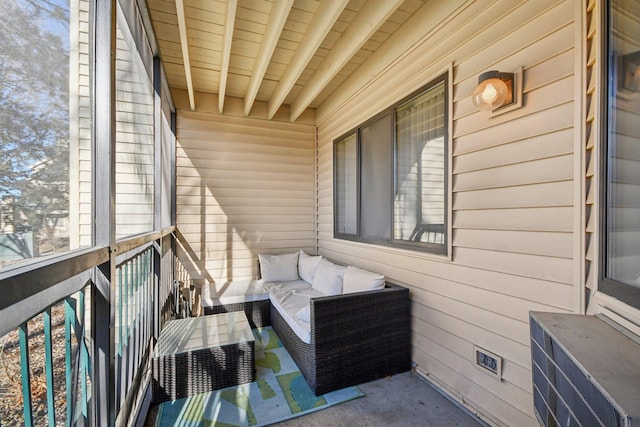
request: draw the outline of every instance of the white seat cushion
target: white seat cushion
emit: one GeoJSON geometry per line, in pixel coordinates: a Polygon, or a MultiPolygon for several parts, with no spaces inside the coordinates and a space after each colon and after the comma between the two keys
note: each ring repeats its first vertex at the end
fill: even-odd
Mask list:
{"type": "Polygon", "coordinates": [[[270,297],[267,289],[264,285],[264,282],[260,280],[240,280],[238,281],[226,282],[222,284],[211,284],[203,286],[201,295],[203,307],[218,305],[222,305],[266,300],[270,297]]]}
{"type": "Polygon", "coordinates": [[[310,316],[311,318],[310,309],[310,304],[305,306],[296,312],[296,317],[302,321],[310,323],[310,316]]]}
{"type": "Polygon", "coordinates": [[[276,282],[264,282],[263,287],[267,293],[305,289],[311,288],[311,285],[303,280],[292,280],[294,281],[276,282]]]}
{"type": "Polygon", "coordinates": [[[313,298],[325,296],[318,291],[309,287],[306,289],[282,290],[276,291],[271,293],[271,303],[274,307],[300,339],[307,344],[311,344],[310,323],[299,319],[296,314],[305,306],[309,306],[311,297],[313,298]]]}

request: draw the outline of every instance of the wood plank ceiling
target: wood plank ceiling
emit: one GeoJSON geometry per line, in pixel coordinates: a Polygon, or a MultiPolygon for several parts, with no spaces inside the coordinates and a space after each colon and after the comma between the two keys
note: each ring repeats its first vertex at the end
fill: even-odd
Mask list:
{"type": "Polygon", "coordinates": [[[267,118],[272,119],[282,106],[287,106],[290,121],[296,121],[307,108],[317,109],[337,91],[352,92],[358,89],[342,84],[396,33],[419,9],[427,7],[426,0],[146,0],[171,91],[184,88],[188,93],[190,109],[198,109],[198,93],[217,94],[219,111],[224,114],[226,101],[231,97],[242,99],[244,115],[250,115],[258,100],[267,104],[267,118]]]}

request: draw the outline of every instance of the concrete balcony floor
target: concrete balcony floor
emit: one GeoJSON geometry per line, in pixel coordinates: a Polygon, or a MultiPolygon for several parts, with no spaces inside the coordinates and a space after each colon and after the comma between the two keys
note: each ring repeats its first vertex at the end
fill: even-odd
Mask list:
{"type": "MultiPolygon", "coordinates": [[[[341,426],[376,427],[435,426],[440,427],[451,426],[468,427],[485,425],[453,403],[415,373],[410,372],[370,382],[359,386],[366,396],[274,425],[285,427],[337,427],[341,426]]],[[[152,407],[145,426],[155,426],[156,407],[152,407]]]]}

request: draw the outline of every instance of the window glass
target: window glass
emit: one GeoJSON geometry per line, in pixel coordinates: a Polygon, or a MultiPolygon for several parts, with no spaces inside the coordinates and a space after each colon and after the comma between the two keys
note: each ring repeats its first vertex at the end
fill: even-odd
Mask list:
{"type": "Polygon", "coordinates": [[[154,230],[154,210],[154,94],[151,78],[144,66],[141,56],[137,49],[131,33],[118,8],[116,51],[116,238],[122,238],[154,230]]]}
{"type": "Polygon", "coordinates": [[[392,145],[393,137],[392,114],[388,113],[361,128],[361,170],[360,217],[361,237],[366,240],[387,241],[391,239],[391,197],[393,185],[392,172],[392,145]]]}
{"type": "Polygon", "coordinates": [[[335,143],[335,232],[338,234],[348,234],[355,235],[357,232],[357,141],[356,134],[354,133],[335,143]]]}
{"type": "Polygon", "coordinates": [[[396,113],[396,151],[396,191],[394,201],[394,240],[445,244],[445,193],[446,184],[445,115],[445,92],[444,81],[418,97],[398,107],[396,113]]]}
{"type": "Polygon", "coordinates": [[[92,155],[89,63],[90,59],[88,14],[89,2],[78,0],[31,1],[27,0],[2,0],[0,4],[0,125],[0,268],[30,259],[64,252],[92,244],[92,228],[81,227],[80,217],[91,217],[91,161],[92,155]]]}
{"type": "MultiPolygon", "coordinates": [[[[640,9],[635,1],[613,0],[609,9],[610,16],[609,41],[609,76],[608,119],[606,181],[606,249],[605,272],[606,278],[628,287],[640,289],[640,82],[640,9]]],[[[614,286],[613,292],[614,296],[620,296],[614,286]]],[[[640,301],[635,301],[636,306],[640,301]]]]}

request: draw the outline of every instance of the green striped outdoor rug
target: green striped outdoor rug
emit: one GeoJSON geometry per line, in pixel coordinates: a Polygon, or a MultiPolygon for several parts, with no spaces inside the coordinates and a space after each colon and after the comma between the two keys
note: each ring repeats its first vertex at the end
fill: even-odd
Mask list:
{"type": "Polygon", "coordinates": [[[299,416],[357,398],[364,395],[358,387],[350,387],[315,397],[295,363],[284,347],[271,327],[254,329],[255,347],[256,381],[160,404],[156,422],[157,427],[178,426],[182,427],[237,426],[264,426],[299,416]]]}

